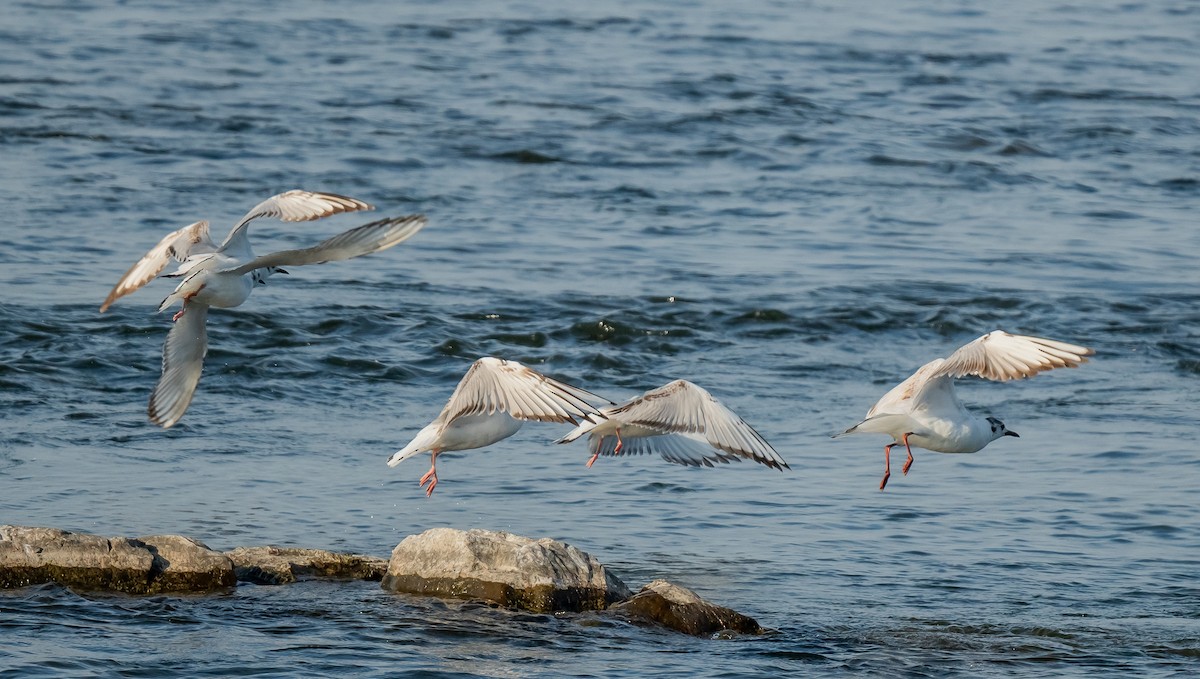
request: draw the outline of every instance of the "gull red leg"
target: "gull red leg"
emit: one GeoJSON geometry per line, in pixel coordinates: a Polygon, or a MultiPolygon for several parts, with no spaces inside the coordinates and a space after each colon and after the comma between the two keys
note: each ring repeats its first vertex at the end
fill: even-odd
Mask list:
{"type": "Polygon", "coordinates": [[[890,477],[890,451],[894,445],[898,445],[895,443],[886,445],[884,448],[885,452],[885,471],[879,487],[881,491],[884,489],[890,477]]]}
{"type": "Polygon", "coordinates": [[[907,454],[908,455],[902,470],[903,474],[907,475],[914,461],[911,449],[909,445],[908,439],[914,432],[910,432],[903,435],[902,440],[906,448],[907,454]]]}
{"type": "Polygon", "coordinates": [[[175,322],[183,315],[186,310],[188,302],[201,290],[206,286],[202,285],[197,290],[184,296],[180,310],[172,316],[172,321],[175,322]]]}
{"type": "Polygon", "coordinates": [[[426,490],[427,498],[431,495],[438,482],[436,471],[436,461],[437,451],[431,451],[431,467],[429,471],[421,477],[419,485],[423,487],[429,481],[429,486],[426,490]]]}
{"type": "MultiPolygon", "coordinates": [[[[603,438],[597,445],[596,450],[586,465],[589,469],[597,459],[600,453],[600,446],[603,442],[603,438]]],[[[619,429],[616,431],[617,443],[614,449],[614,454],[619,454],[623,444],[620,435],[619,429]]]]}

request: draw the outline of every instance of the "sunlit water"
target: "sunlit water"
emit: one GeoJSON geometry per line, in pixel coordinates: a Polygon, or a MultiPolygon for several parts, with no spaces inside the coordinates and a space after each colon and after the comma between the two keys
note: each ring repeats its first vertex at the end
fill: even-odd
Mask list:
{"type": "Polygon", "coordinates": [[[164,5],[14,4],[0,27],[0,424],[0,523],[55,526],[107,535],[182,533],[219,548],[272,543],[386,555],[403,536],[437,526],[492,528],[564,540],[596,555],[633,587],[665,575],[778,631],[763,638],[716,642],[628,626],[593,616],[537,616],[385,593],[372,583],[308,583],[204,597],[115,598],[40,586],[0,594],[0,669],[15,676],[313,675],[634,676],[668,675],[1191,676],[1200,652],[1197,401],[1200,372],[1198,263],[1200,13],[1191,3],[772,3],[301,3],[164,5]],[[429,500],[416,485],[427,457],[388,469],[383,462],[436,414],[470,362],[483,354],[513,358],[618,400],[682,376],[707,387],[766,436],[793,467],[784,474],[746,463],[696,471],[649,458],[603,459],[587,470],[585,445],[553,446],[563,428],[531,425],[500,445],[439,460],[440,486],[429,500]],[[259,251],[302,246],[382,215],[426,212],[430,227],[401,247],[355,262],[297,269],[210,319],[211,351],[195,402],[178,426],[163,433],[144,416],[170,317],[153,311],[171,285],[160,280],[99,315],[97,307],[121,273],[167,231],[206,217],[217,237],[262,197],[294,187],[343,193],[377,204],[380,212],[302,224],[256,221],[251,230],[259,251]],[[995,327],[1083,343],[1098,350],[1091,364],[1013,384],[963,383],[963,397],[1022,434],[969,457],[918,452],[913,472],[878,492],[884,437],[829,439],[918,366],[995,327]]]}

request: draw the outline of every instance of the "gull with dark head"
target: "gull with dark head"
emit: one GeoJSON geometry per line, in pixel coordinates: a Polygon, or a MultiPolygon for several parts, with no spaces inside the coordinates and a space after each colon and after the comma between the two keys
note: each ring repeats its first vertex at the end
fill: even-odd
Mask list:
{"type": "Polygon", "coordinates": [[[580,420],[591,422],[604,419],[593,404],[609,402],[591,393],[545,376],[518,362],[487,356],[474,362],[459,383],[439,415],[418,433],[411,442],[388,459],[387,466],[393,467],[408,458],[423,452],[431,452],[431,468],[420,480],[420,486],[430,483],[425,493],[429,497],[438,483],[435,460],[440,453],[480,448],[502,440],[516,433],[525,421],[535,421],[578,424],[580,420]]]}
{"type": "Polygon", "coordinates": [[[691,466],[708,466],[746,459],[780,470],[790,467],[761,435],[704,389],[686,380],[676,380],[624,403],[600,409],[604,419],[583,422],[556,443],[570,443],[587,433],[591,457],[587,463],[590,468],[600,455],[643,454],[658,454],[668,462],[691,466]]]}
{"type": "Polygon", "coordinates": [[[168,235],[123,276],[100,308],[103,312],[115,300],[143,286],[159,274],[172,257],[182,263],[169,277],[183,278],[172,293],[165,298],[159,308],[160,312],[178,301],[183,303],[164,344],[161,376],[149,401],[148,416],[154,424],[167,428],[178,422],[190,404],[200,377],[207,348],[206,320],[210,307],[230,308],[242,304],[256,285],[261,285],[273,273],[287,273],[283,266],[297,266],[349,259],[388,249],[408,239],[426,225],[425,216],[415,215],[380,220],[349,230],[309,248],[280,251],[255,258],[246,237],[246,224],[260,216],[273,216],[288,221],[306,221],[338,213],[372,208],[363,202],[341,196],[290,190],[264,201],[239,221],[222,244],[216,247],[208,237],[208,222],[198,222],[168,235]]]}
{"type": "Polygon", "coordinates": [[[971,413],[958,398],[953,384],[956,378],[972,375],[988,380],[1003,381],[1026,378],[1051,369],[1078,366],[1095,353],[1092,349],[1059,341],[1029,336],[1013,335],[997,329],[959,348],[947,358],[938,358],[922,366],[918,371],[884,395],[868,412],[864,420],[834,437],[857,433],[878,433],[890,435],[893,442],[885,446],[885,470],[879,489],[884,489],[890,476],[890,449],[904,443],[908,456],[901,471],[906,475],[913,463],[912,446],[943,453],[974,453],[1003,436],[1020,437],[997,418],[971,413]]]}

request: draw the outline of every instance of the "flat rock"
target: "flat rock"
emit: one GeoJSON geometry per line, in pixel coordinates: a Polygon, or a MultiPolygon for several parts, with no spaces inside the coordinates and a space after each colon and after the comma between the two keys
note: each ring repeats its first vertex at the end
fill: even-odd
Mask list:
{"type": "Polygon", "coordinates": [[[232,560],[238,581],[265,585],[279,585],[293,583],[300,579],[319,578],[355,579],[377,581],[382,579],[387,568],[387,560],[365,555],[336,553],[324,550],[270,546],[255,547],[240,547],[224,554],[232,560]]]}
{"type": "Polygon", "coordinates": [[[508,533],[475,529],[468,531],[446,528],[436,528],[405,538],[393,551],[381,585],[386,590],[439,597],[481,599],[503,606],[539,612],[602,610],[612,603],[630,596],[630,590],[593,557],[575,547],[547,538],[537,540],[508,533]]]}
{"type": "Polygon", "coordinates": [[[173,592],[202,592],[231,587],[236,584],[232,561],[197,541],[181,536],[152,536],[134,539],[117,537],[109,538],[51,528],[11,526],[0,526],[0,588],[12,588],[50,582],[84,590],[118,591],[133,594],[151,594],[173,592]]]}
{"type": "Polygon", "coordinates": [[[623,617],[639,622],[649,622],[692,635],[705,637],[726,636],[731,632],[743,634],[761,634],[766,631],[753,619],[730,609],[707,602],[692,591],[665,580],[659,579],[646,585],[633,597],[615,604],[609,609],[623,617]]]}

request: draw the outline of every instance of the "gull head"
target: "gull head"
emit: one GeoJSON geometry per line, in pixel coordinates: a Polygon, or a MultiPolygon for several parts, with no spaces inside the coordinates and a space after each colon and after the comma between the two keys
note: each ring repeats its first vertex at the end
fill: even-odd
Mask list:
{"type": "Polygon", "coordinates": [[[280,274],[289,275],[288,271],[280,267],[271,266],[253,270],[251,274],[252,279],[255,285],[265,285],[268,277],[275,274],[280,274]]]}
{"type": "Polygon", "coordinates": [[[992,436],[992,440],[998,439],[1004,436],[1021,437],[1015,432],[1007,429],[1004,423],[995,417],[986,417],[987,420],[991,427],[992,436]]]}

